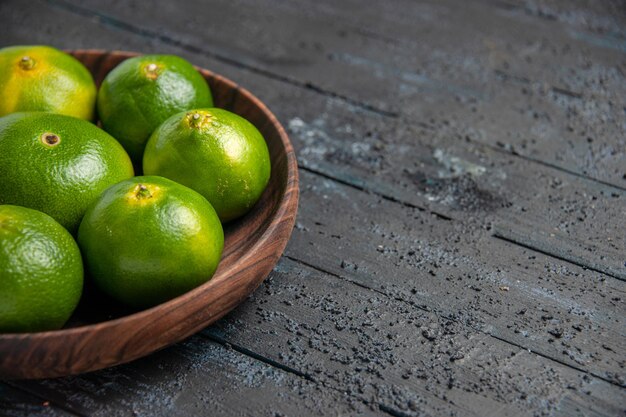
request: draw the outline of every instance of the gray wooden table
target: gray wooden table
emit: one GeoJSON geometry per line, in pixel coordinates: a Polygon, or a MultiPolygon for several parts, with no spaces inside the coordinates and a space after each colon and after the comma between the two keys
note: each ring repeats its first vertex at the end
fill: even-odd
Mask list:
{"type": "Polygon", "coordinates": [[[297,151],[300,168],[301,196],[298,220],[286,253],[264,284],[232,314],[184,342],[130,364],[85,375],[50,380],[0,382],[0,416],[139,416],[478,415],[624,415],[626,411],[626,308],[626,7],[623,1],[563,0],[406,0],[368,1],[242,0],[190,1],[4,0],[0,2],[1,44],[49,44],[62,48],[100,48],[176,54],[236,81],[267,103],[285,125],[297,151]]]}

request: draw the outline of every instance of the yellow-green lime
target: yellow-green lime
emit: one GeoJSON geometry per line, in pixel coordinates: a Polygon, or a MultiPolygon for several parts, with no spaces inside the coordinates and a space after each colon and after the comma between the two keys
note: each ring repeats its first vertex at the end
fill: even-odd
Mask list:
{"type": "Polygon", "coordinates": [[[88,273],[100,289],[114,298],[131,306],[142,308],[152,306],[178,296],[209,280],[215,272],[222,253],[224,238],[222,226],[212,206],[199,193],[165,178],[154,176],[132,178],[108,188],[87,212],[79,228],[78,242],[83,254],[88,273]]]}
{"type": "Polygon", "coordinates": [[[248,121],[234,113],[219,108],[208,108],[182,112],[169,118],[153,133],[146,147],[143,159],[144,174],[164,176],[187,186],[199,192],[212,204],[222,221],[226,222],[241,216],[250,210],[262,194],[269,180],[271,167],[267,145],[261,133],[248,121]]]}
{"type": "Polygon", "coordinates": [[[91,74],[83,64],[70,55],[49,46],[14,46],[0,49],[0,116],[21,111],[42,111],[63,114],[89,120],[94,118],[96,96],[97,90],[91,74]]]}
{"type": "Polygon", "coordinates": [[[116,138],[125,148],[133,160],[140,162],[145,144],[152,132],[169,117],[181,111],[198,107],[209,107],[213,105],[212,95],[206,80],[189,62],[180,57],[168,55],[146,55],[131,58],[122,62],[107,75],[100,88],[97,100],[98,113],[104,129],[116,138]]]}
{"type": "Polygon", "coordinates": [[[79,249],[71,234],[49,216],[38,211],[22,207],[9,205],[0,205],[0,332],[31,332],[58,329],[68,320],[78,303],[82,293],[83,283],[83,266],[79,249]]]}
{"type": "Polygon", "coordinates": [[[12,113],[0,119],[0,204],[12,204],[36,209],[48,214],[71,232],[75,232],[88,206],[109,186],[134,175],[131,161],[121,145],[108,134],[91,123],[84,120],[57,114],[38,112],[12,113]]]}

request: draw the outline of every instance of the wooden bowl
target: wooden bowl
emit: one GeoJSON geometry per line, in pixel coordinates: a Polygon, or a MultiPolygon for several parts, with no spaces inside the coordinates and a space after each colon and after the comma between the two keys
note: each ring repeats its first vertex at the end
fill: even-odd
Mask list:
{"type": "MultiPolygon", "coordinates": [[[[225,315],[256,289],[278,261],[289,239],[295,220],[298,198],[298,177],[296,159],[292,146],[282,126],[264,104],[246,90],[226,78],[198,68],[211,87],[216,106],[228,109],[246,118],[260,130],[267,142],[271,158],[272,170],[270,182],[259,202],[246,216],[225,226],[225,247],[219,268],[211,280],[186,294],[147,310],[132,312],[94,292],[87,285],[81,304],[64,329],[38,333],[0,334],[0,379],[48,378],[87,372],[131,361],[177,342],[197,332],[225,315]]],[[[94,50],[69,51],[92,72],[98,86],[109,71],[122,61],[137,54],[125,52],[110,52],[94,50]]]]}

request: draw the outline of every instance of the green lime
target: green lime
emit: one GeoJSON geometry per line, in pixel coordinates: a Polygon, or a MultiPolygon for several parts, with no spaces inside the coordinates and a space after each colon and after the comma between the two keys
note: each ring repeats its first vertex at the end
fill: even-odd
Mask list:
{"type": "Polygon", "coordinates": [[[244,118],[223,109],[211,108],[186,111],[173,116],[163,123],[152,135],[146,147],[143,160],[144,173],[148,175],[160,175],[171,179],[198,191],[213,205],[221,220],[225,222],[241,216],[251,209],[262,194],[270,178],[270,158],[266,143],[260,132],[244,118]]]}
{"type": "Polygon", "coordinates": [[[129,157],[117,141],[105,132],[87,121],[57,114],[37,112],[12,113],[0,119],[0,204],[11,204],[33,208],[48,214],[74,234],[86,209],[108,186],[133,176],[133,169],[129,157]]]}
{"type": "Polygon", "coordinates": [[[99,288],[117,300],[135,307],[149,307],[178,296],[209,280],[215,272],[223,250],[224,238],[222,226],[212,206],[201,195],[186,187],[164,178],[155,176],[133,178],[119,183],[106,190],[99,199],[87,212],[79,228],[78,242],[83,254],[87,270],[99,288]]]}
{"type": "Polygon", "coordinates": [[[66,322],[76,307],[81,296],[83,284],[83,268],[80,251],[72,236],[59,224],[49,216],[38,211],[22,207],[9,205],[0,205],[0,332],[31,332],[58,329],[66,322]]]}
{"type": "Polygon", "coordinates": [[[14,46],[0,49],[0,111],[0,116],[21,111],[42,111],[63,114],[89,120],[94,118],[96,95],[97,90],[90,72],[75,58],[63,52],[48,46],[14,46]]]}
{"type": "Polygon", "coordinates": [[[146,55],[131,58],[122,62],[107,75],[100,88],[97,100],[98,114],[105,130],[118,139],[128,152],[133,160],[140,161],[145,144],[152,132],[165,120],[178,112],[197,107],[213,106],[212,95],[205,79],[189,62],[180,57],[167,55],[146,55]]]}

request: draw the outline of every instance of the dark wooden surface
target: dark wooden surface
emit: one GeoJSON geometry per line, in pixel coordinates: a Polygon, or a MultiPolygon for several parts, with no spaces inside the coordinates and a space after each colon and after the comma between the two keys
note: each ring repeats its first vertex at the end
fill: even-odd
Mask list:
{"type": "Polygon", "coordinates": [[[477,415],[624,415],[626,411],[626,305],[626,7],[622,1],[564,0],[395,0],[371,2],[321,0],[152,2],[79,0],[0,1],[1,44],[47,43],[62,48],[101,48],[177,54],[236,81],[264,101],[288,130],[300,164],[301,195],[297,223],[284,256],[266,282],[230,315],[184,342],[127,365],[80,376],[40,381],[11,381],[0,385],[0,413],[8,416],[245,415],[477,415]]]}

